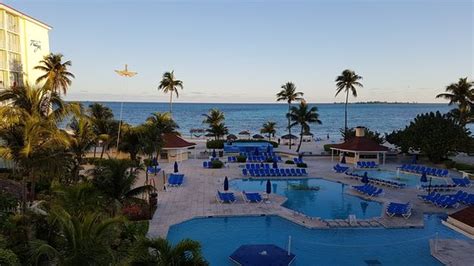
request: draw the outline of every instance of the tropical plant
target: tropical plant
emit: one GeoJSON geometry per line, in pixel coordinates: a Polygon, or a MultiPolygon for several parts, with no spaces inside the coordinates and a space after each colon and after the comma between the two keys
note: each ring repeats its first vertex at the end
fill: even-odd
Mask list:
{"type": "Polygon", "coordinates": [[[141,149],[142,148],[141,137],[145,128],[144,126],[132,126],[125,124],[123,126],[123,133],[119,147],[118,147],[120,151],[129,153],[131,161],[138,165],[139,161],[137,156],[141,149]]]}
{"type": "Polygon", "coordinates": [[[276,132],[276,122],[268,121],[264,123],[260,131],[260,133],[265,134],[269,134],[267,135],[270,142],[272,136],[273,137],[274,137],[276,132]]]}
{"type": "MultiPolygon", "coordinates": [[[[282,90],[276,95],[277,97],[277,101],[286,101],[288,104],[288,111],[287,115],[288,121],[288,126],[287,128],[289,132],[289,135],[291,135],[290,119],[288,115],[290,112],[292,102],[296,101],[300,101],[303,100],[302,96],[305,95],[301,92],[297,92],[295,84],[291,82],[288,82],[281,86],[282,90]]],[[[289,139],[289,149],[291,149],[291,139],[289,139]]]]}
{"type": "Polygon", "coordinates": [[[16,254],[11,250],[7,248],[7,244],[5,239],[1,234],[0,237],[0,265],[13,266],[21,265],[19,260],[16,254]]]}
{"type": "Polygon", "coordinates": [[[467,81],[467,77],[465,78],[460,78],[458,82],[450,84],[446,88],[446,93],[437,94],[436,98],[443,98],[449,100],[449,105],[456,104],[458,105],[458,119],[460,124],[464,125],[468,122],[467,119],[470,113],[474,103],[474,82],[467,81]]]}
{"type": "Polygon", "coordinates": [[[94,186],[106,196],[117,208],[122,206],[126,202],[141,201],[138,197],[144,193],[150,192],[154,190],[153,186],[147,185],[137,185],[138,178],[136,169],[134,170],[130,169],[132,163],[127,160],[109,159],[104,161],[93,169],[91,171],[93,177],[92,182],[94,186]]]}
{"type": "Polygon", "coordinates": [[[79,183],[72,185],[61,185],[56,183],[52,186],[53,190],[54,199],[52,201],[53,205],[62,208],[72,216],[83,216],[88,213],[96,212],[105,209],[104,197],[96,187],[89,181],[79,183]]]}
{"type": "Polygon", "coordinates": [[[71,79],[75,76],[67,70],[71,65],[71,61],[63,62],[63,55],[59,53],[57,54],[50,53],[43,58],[39,63],[41,64],[33,68],[44,72],[44,74],[37,78],[36,83],[38,84],[46,80],[45,87],[53,92],[60,94],[62,90],[65,95],[68,89],[72,82],[71,79]]]}
{"type": "Polygon", "coordinates": [[[74,165],[72,171],[72,175],[75,181],[79,181],[79,172],[84,161],[85,154],[94,146],[96,138],[97,137],[94,132],[94,128],[91,120],[86,116],[81,114],[72,118],[71,122],[69,125],[71,132],[69,140],[69,149],[73,155],[74,165]]]}
{"type": "Polygon", "coordinates": [[[92,123],[94,131],[97,137],[95,138],[96,142],[94,148],[94,159],[96,156],[96,149],[97,145],[101,145],[101,153],[100,158],[103,158],[104,152],[113,141],[116,136],[118,129],[119,122],[115,120],[112,110],[110,108],[99,103],[94,103],[89,106],[88,112],[92,123]]]}
{"type": "Polygon", "coordinates": [[[141,241],[139,241],[131,253],[130,265],[148,265],[171,266],[176,266],[193,265],[195,266],[208,265],[202,254],[200,243],[189,239],[185,239],[173,246],[165,239],[160,238],[154,239],[143,238],[141,241]]]}
{"type": "Polygon", "coordinates": [[[100,213],[88,213],[82,216],[74,216],[62,209],[58,208],[52,210],[50,214],[51,217],[50,222],[51,226],[59,228],[60,233],[57,240],[51,243],[39,240],[31,242],[33,249],[32,262],[36,264],[42,261],[50,265],[109,265],[117,263],[114,259],[114,254],[112,246],[115,242],[111,239],[117,238],[118,226],[124,222],[123,218],[119,217],[108,218],[100,213]]]}
{"type": "Polygon", "coordinates": [[[299,144],[296,152],[299,152],[301,147],[303,135],[306,132],[310,132],[310,124],[314,123],[319,124],[323,124],[319,119],[319,115],[317,112],[318,110],[316,106],[310,108],[305,101],[301,101],[299,106],[292,106],[288,115],[288,118],[293,122],[289,125],[292,127],[299,125],[301,127],[299,144]]]}
{"type": "Polygon", "coordinates": [[[439,112],[432,113],[421,114],[416,117],[405,129],[392,132],[386,136],[386,140],[390,143],[400,147],[402,151],[407,152],[410,150],[419,151],[427,156],[432,162],[437,163],[448,157],[448,154],[460,151],[465,151],[465,146],[473,141],[469,131],[464,127],[455,122],[454,120],[439,112]]]}
{"type": "Polygon", "coordinates": [[[162,90],[165,93],[169,93],[170,95],[170,115],[172,112],[172,97],[173,93],[175,93],[177,98],[179,97],[178,88],[183,89],[183,82],[180,80],[176,79],[175,74],[174,76],[174,71],[170,71],[172,72],[165,72],[162,77],[162,79],[158,87],[158,90],[162,90]]]}
{"type": "Polygon", "coordinates": [[[224,123],[225,119],[224,113],[218,109],[214,108],[209,110],[208,114],[203,114],[204,118],[203,122],[204,124],[208,124],[208,129],[206,129],[206,131],[213,135],[216,141],[217,140],[218,140],[225,135],[228,134],[228,130],[224,123]]]}
{"type": "Polygon", "coordinates": [[[354,71],[347,69],[343,71],[341,75],[337,76],[335,80],[337,88],[336,91],[336,97],[340,92],[345,92],[346,94],[345,107],[345,116],[344,131],[348,131],[347,120],[347,110],[349,93],[350,93],[355,97],[357,97],[357,91],[356,87],[360,87],[361,89],[363,86],[361,82],[360,84],[360,80],[362,80],[362,76],[357,75],[354,71]]]}

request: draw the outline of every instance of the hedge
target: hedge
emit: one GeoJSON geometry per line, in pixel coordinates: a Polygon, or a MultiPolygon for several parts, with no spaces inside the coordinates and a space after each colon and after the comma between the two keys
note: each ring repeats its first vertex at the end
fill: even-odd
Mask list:
{"type": "Polygon", "coordinates": [[[287,160],[286,159],[285,164],[294,164],[296,163],[292,160],[287,160]]]}
{"type": "Polygon", "coordinates": [[[247,159],[247,157],[243,155],[240,155],[235,158],[237,158],[237,162],[241,163],[245,163],[247,159]]]}
{"type": "Polygon", "coordinates": [[[324,147],[324,151],[326,152],[330,152],[331,151],[331,147],[335,144],[326,144],[322,147],[324,147]]]}
{"type": "Polygon", "coordinates": [[[224,164],[223,163],[222,161],[218,160],[214,160],[212,161],[211,162],[211,168],[216,169],[222,168],[224,164]]]}
{"type": "Polygon", "coordinates": [[[307,164],[305,163],[297,163],[297,167],[303,168],[307,168],[307,164]]]}
{"type": "Polygon", "coordinates": [[[206,148],[209,149],[223,149],[224,147],[224,140],[208,140],[206,143],[206,148]]]}

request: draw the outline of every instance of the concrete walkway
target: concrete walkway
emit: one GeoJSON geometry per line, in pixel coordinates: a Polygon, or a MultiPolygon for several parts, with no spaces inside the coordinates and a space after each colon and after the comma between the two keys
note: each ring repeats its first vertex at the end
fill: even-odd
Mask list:
{"type": "MultiPolygon", "coordinates": [[[[417,198],[417,194],[425,194],[415,188],[409,188],[399,189],[383,187],[385,192],[383,196],[370,200],[375,200],[386,204],[391,201],[398,202],[410,202],[413,206],[412,216],[408,219],[397,217],[389,217],[383,212],[380,217],[372,219],[359,221],[351,225],[348,220],[324,220],[299,213],[281,206],[285,202],[286,198],[271,193],[268,203],[253,204],[245,203],[242,198],[239,191],[234,191],[238,201],[233,204],[219,204],[216,200],[217,189],[222,190],[225,175],[231,180],[237,178],[242,178],[239,164],[227,164],[226,168],[218,169],[203,169],[202,164],[203,160],[193,159],[180,163],[180,172],[185,174],[185,180],[183,186],[169,188],[165,191],[158,191],[158,206],[153,218],[150,223],[149,235],[153,237],[166,237],[170,226],[195,218],[222,216],[277,215],[308,228],[324,228],[358,226],[383,226],[388,228],[411,227],[423,227],[423,213],[444,212],[457,211],[443,209],[424,203],[417,198]]],[[[308,177],[322,177],[326,179],[351,185],[360,185],[358,181],[348,178],[342,174],[337,174],[332,171],[332,166],[336,163],[325,157],[304,158],[308,165],[308,177]]],[[[162,187],[162,178],[159,174],[157,177],[151,176],[155,181],[158,187],[162,187]]],[[[173,170],[172,164],[161,165],[166,174],[173,170]]],[[[398,164],[384,165],[384,169],[394,170],[398,164]]],[[[361,197],[361,195],[348,188],[347,193],[361,197]]],[[[469,193],[474,193],[472,187],[469,193]]],[[[287,179],[292,177],[281,177],[287,179]]]]}

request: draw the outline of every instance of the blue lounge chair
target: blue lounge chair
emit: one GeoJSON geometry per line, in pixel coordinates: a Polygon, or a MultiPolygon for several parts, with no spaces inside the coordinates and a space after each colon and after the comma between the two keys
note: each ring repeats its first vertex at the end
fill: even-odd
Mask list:
{"type": "Polygon", "coordinates": [[[181,186],[183,183],[184,178],[184,174],[175,174],[173,173],[168,176],[168,185],[171,186],[181,186]]]}
{"type": "Polygon", "coordinates": [[[307,175],[309,174],[307,173],[305,168],[302,168],[301,170],[302,174],[306,176],[307,175]]]}
{"type": "Polygon", "coordinates": [[[242,169],[242,174],[245,176],[249,175],[248,174],[247,169],[243,168],[245,169],[242,169]]]}
{"type": "Polygon", "coordinates": [[[250,193],[248,192],[242,191],[243,198],[245,202],[250,203],[261,203],[263,200],[260,194],[255,192],[250,193]]]}
{"type": "Polygon", "coordinates": [[[223,192],[217,191],[217,194],[216,198],[219,203],[234,203],[236,200],[234,194],[231,192],[223,192]]]}
{"type": "Polygon", "coordinates": [[[399,203],[391,202],[387,207],[386,212],[389,217],[391,217],[396,216],[394,215],[405,217],[403,218],[408,219],[411,215],[411,207],[409,203],[403,204],[404,203],[399,203]]]}

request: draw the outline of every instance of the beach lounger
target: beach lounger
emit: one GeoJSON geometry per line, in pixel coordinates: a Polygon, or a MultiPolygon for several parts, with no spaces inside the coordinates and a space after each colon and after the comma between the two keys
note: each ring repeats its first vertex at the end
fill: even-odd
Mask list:
{"type": "Polygon", "coordinates": [[[217,191],[217,193],[216,198],[219,203],[234,203],[236,200],[234,194],[231,192],[223,192],[217,191]]]}
{"type": "Polygon", "coordinates": [[[260,194],[255,192],[251,192],[251,193],[243,191],[242,190],[242,195],[245,202],[250,203],[261,203],[263,200],[260,194]]]}
{"type": "Polygon", "coordinates": [[[306,176],[307,175],[309,174],[307,173],[305,168],[302,168],[301,170],[302,174],[306,176]]]}
{"type": "Polygon", "coordinates": [[[247,170],[248,171],[247,169],[242,169],[242,172],[243,176],[247,176],[248,174],[247,170]]]}
{"type": "Polygon", "coordinates": [[[411,207],[409,203],[403,204],[404,203],[400,203],[390,202],[388,206],[387,205],[386,214],[390,217],[397,216],[401,216],[407,219],[411,216],[411,207]]]}

